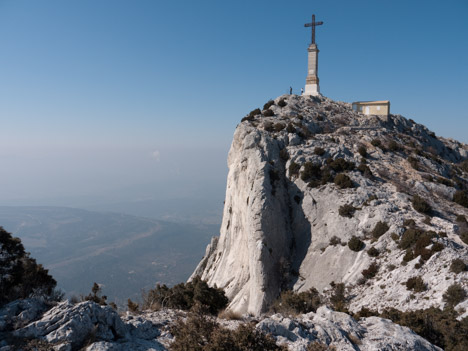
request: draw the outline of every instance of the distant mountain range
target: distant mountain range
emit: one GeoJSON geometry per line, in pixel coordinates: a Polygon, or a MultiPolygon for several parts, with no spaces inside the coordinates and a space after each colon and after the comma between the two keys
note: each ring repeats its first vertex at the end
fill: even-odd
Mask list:
{"type": "Polygon", "coordinates": [[[211,237],[218,234],[219,226],[214,224],[194,224],[174,223],[115,213],[94,212],[80,209],[61,207],[10,207],[0,206],[0,225],[13,234],[21,239],[27,251],[40,263],[44,265],[58,282],[58,286],[66,291],[67,295],[89,294],[93,281],[102,284],[103,294],[108,296],[108,301],[114,301],[118,304],[124,304],[128,298],[139,300],[142,289],[151,289],[157,282],[172,285],[186,280],[204,254],[205,248],[211,237]]]}

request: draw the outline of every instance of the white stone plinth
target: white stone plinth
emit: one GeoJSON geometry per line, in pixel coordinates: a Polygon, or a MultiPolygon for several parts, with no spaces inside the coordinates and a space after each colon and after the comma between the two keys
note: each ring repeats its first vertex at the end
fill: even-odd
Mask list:
{"type": "Polygon", "coordinates": [[[321,95],[320,93],[320,89],[318,84],[306,84],[305,86],[305,90],[303,95],[309,95],[316,96],[321,95]]]}

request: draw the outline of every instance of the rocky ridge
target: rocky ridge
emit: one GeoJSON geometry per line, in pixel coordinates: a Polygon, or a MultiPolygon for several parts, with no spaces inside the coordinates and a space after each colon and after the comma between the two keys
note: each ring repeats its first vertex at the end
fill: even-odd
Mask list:
{"type": "MultiPolygon", "coordinates": [[[[468,209],[452,201],[457,190],[464,191],[468,188],[468,169],[461,166],[468,156],[468,145],[439,137],[425,127],[399,115],[379,116],[366,116],[353,111],[351,105],[326,98],[284,95],[265,105],[263,111],[255,110],[237,126],[228,159],[229,170],[223,219],[219,238],[214,238],[206,250],[206,254],[191,277],[200,276],[210,284],[223,288],[230,300],[230,310],[257,315],[264,313],[283,290],[306,291],[313,287],[326,295],[333,283],[346,283],[350,310],[357,311],[364,307],[376,310],[393,307],[403,311],[444,306],[443,295],[449,286],[456,283],[467,289],[468,272],[454,273],[449,269],[454,259],[468,260],[467,244],[463,240],[463,223],[457,222],[457,218],[468,217],[468,209]],[[425,287],[417,291],[406,289],[408,279],[420,277],[425,287]],[[364,249],[352,250],[347,244],[354,235],[363,242],[364,249]],[[423,234],[426,238],[415,245],[407,240],[411,233],[412,229],[417,239],[423,234]],[[417,211],[411,202],[420,199],[428,208],[417,211]],[[363,271],[375,263],[373,277],[363,277],[363,271]],[[373,233],[378,225],[385,228],[385,233],[373,233]]],[[[456,307],[463,311],[467,306],[466,300],[456,307]]]]}
{"type": "MultiPolygon", "coordinates": [[[[139,314],[126,313],[120,316],[112,308],[89,301],[73,304],[67,301],[59,303],[40,317],[23,314],[28,309],[39,311],[43,305],[42,301],[34,299],[13,302],[0,310],[0,320],[18,323],[23,326],[18,328],[13,332],[16,342],[6,339],[0,342],[0,351],[22,350],[32,340],[39,341],[34,345],[40,350],[68,351],[81,349],[89,351],[152,350],[157,351],[168,350],[173,339],[168,327],[179,318],[187,318],[187,313],[182,311],[164,310],[153,312],[146,311],[139,314]]],[[[409,328],[399,326],[388,320],[376,317],[362,318],[358,322],[345,313],[335,312],[324,306],[313,312],[295,317],[287,317],[277,314],[257,320],[251,318],[243,321],[217,319],[218,323],[230,329],[234,329],[242,322],[254,322],[257,329],[272,335],[278,344],[287,346],[289,350],[305,351],[309,343],[314,342],[324,345],[331,345],[340,350],[356,350],[356,344],[359,350],[405,350],[428,351],[441,350],[414,333],[409,328]]],[[[6,324],[0,324],[0,333],[4,331],[6,324]]]]}

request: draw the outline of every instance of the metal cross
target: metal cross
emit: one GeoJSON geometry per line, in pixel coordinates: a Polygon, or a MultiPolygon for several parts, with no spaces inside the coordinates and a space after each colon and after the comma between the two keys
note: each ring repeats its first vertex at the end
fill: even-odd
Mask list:
{"type": "Polygon", "coordinates": [[[322,21],[316,22],[315,21],[315,16],[313,13],[312,18],[312,22],[310,23],[305,24],[304,27],[312,27],[312,44],[315,44],[315,26],[322,25],[323,23],[322,21]]]}

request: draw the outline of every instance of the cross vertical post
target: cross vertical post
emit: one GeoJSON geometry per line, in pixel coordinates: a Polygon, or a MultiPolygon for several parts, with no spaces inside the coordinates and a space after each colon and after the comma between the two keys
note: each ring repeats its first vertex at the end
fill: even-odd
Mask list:
{"type": "Polygon", "coordinates": [[[319,25],[323,25],[323,21],[315,22],[315,16],[313,13],[312,18],[312,22],[310,23],[305,24],[304,27],[312,27],[312,40],[311,44],[315,44],[315,27],[319,25]]]}

